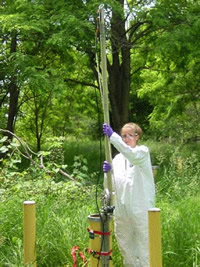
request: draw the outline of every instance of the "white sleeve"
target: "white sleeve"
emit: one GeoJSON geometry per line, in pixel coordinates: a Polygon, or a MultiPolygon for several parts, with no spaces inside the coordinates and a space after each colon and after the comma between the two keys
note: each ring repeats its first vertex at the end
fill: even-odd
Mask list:
{"type": "Polygon", "coordinates": [[[149,151],[147,147],[143,145],[141,146],[137,146],[134,148],[132,148],[126,144],[118,134],[114,132],[111,136],[110,139],[111,144],[121,153],[125,156],[124,157],[128,159],[130,163],[132,163],[135,165],[141,165],[146,162],[147,159],[149,154],[149,151]]]}

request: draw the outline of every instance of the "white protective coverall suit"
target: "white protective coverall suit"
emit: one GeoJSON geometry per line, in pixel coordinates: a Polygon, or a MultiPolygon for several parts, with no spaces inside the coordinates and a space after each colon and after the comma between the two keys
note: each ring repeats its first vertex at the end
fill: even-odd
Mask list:
{"type": "Polygon", "coordinates": [[[139,146],[137,145],[133,148],[125,144],[120,136],[114,132],[109,139],[111,143],[120,153],[114,157],[112,164],[113,166],[113,185],[115,192],[115,198],[114,203],[115,207],[114,214],[114,218],[115,233],[119,248],[124,259],[125,266],[149,267],[148,234],[148,209],[154,207],[155,188],[149,151],[147,147],[143,145],[139,146]]]}

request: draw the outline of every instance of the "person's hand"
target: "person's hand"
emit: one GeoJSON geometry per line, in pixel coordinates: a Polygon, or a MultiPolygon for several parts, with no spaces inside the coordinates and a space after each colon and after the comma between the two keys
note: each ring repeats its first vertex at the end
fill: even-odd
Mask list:
{"type": "Polygon", "coordinates": [[[104,161],[103,166],[103,172],[105,173],[109,172],[112,168],[112,166],[106,161],[104,161]]]}
{"type": "Polygon", "coordinates": [[[112,129],[108,124],[104,123],[103,126],[103,133],[109,137],[113,134],[113,130],[112,129]]]}

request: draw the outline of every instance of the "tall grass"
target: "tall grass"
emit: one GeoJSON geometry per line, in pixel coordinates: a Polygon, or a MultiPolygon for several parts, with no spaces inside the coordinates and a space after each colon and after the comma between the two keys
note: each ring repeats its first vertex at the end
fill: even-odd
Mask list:
{"type": "MultiPolygon", "coordinates": [[[[71,167],[71,171],[77,170],[77,165],[74,161],[74,156],[80,156],[87,159],[84,163],[85,169],[78,168],[81,178],[76,182],[61,180],[58,177],[44,174],[41,170],[35,170],[32,166],[28,169],[18,171],[16,168],[5,169],[0,169],[0,195],[1,199],[0,206],[0,266],[23,266],[23,201],[28,200],[36,200],[37,230],[37,266],[68,266],[72,266],[71,248],[77,244],[89,259],[89,254],[84,252],[89,243],[89,237],[87,232],[88,222],[87,218],[89,214],[97,212],[96,197],[97,196],[99,207],[103,187],[99,185],[96,196],[96,182],[99,178],[98,176],[99,164],[99,143],[90,142],[77,144],[69,143],[65,144],[65,162],[71,167]],[[86,183],[90,178],[92,182],[86,183]],[[93,166],[93,172],[89,169],[93,166]],[[84,175],[88,172],[88,176],[84,175]]],[[[160,167],[155,178],[157,191],[156,206],[161,208],[162,230],[163,267],[185,266],[186,267],[196,267],[200,266],[200,184],[199,180],[200,174],[199,154],[194,148],[185,150],[185,148],[181,150],[171,146],[149,142],[149,146],[152,153],[153,164],[157,165],[160,167]]],[[[119,252],[116,241],[113,235],[113,263],[115,267],[122,267],[122,258],[119,252]]],[[[80,260],[77,266],[82,266],[80,260]]]]}
{"type": "MultiPolygon", "coordinates": [[[[79,246],[80,249],[89,261],[90,255],[84,251],[89,246],[89,236],[87,230],[88,224],[88,216],[93,213],[97,212],[95,201],[94,203],[95,192],[94,188],[90,188],[85,195],[82,190],[78,190],[78,195],[73,196],[73,190],[69,189],[71,193],[67,198],[67,189],[57,195],[50,195],[45,197],[39,196],[35,198],[36,204],[36,214],[37,222],[36,226],[37,232],[37,242],[36,246],[37,262],[37,266],[47,267],[62,266],[73,266],[71,251],[73,246],[79,246]]],[[[23,266],[23,202],[17,195],[8,201],[0,204],[1,223],[0,230],[1,241],[0,258],[0,266],[23,266]]],[[[115,253],[119,264],[121,257],[119,254],[116,242],[114,240],[115,253]]],[[[82,266],[82,262],[77,256],[78,266],[82,266]]]]}
{"type": "MultiPolygon", "coordinates": [[[[88,226],[87,215],[96,211],[95,203],[93,200],[95,192],[93,187],[88,188],[86,193],[82,188],[80,190],[71,185],[73,187],[68,186],[57,194],[50,192],[44,197],[40,192],[40,196],[31,197],[31,194],[29,197],[36,201],[37,235],[37,260],[38,266],[72,266],[72,261],[71,250],[73,246],[78,245],[83,252],[88,242],[88,234],[86,230],[88,226]]],[[[10,196],[8,200],[0,204],[0,215],[1,219],[0,230],[0,266],[23,266],[23,246],[22,242],[23,238],[23,196],[16,195],[12,197],[10,196]]],[[[35,182],[31,185],[37,187],[37,183],[35,182]]],[[[24,197],[28,195],[24,191],[24,197]]]]}
{"type": "Polygon", "coordinates": [[[191,267],[196,267],[200,266],[200,178],[200,172],[199,149],[194,149],[188,148],[187,152],[183,150],[171,147],[171,148],[167,150],[165,158],[165,150],[160,152],[160,155],[154,155],[159,165],[160,162],[160,168],[156,177],[155,177],[157,193],[157,201],[156,205],[161,208],[162,222],[162,234],[163,260],[164,266],[168,267],[178,266],[191,267]]]}
{"type": "Polygon", "coordinates": [[[199,197],[187,197],[184,199],[173,203],[165,202],[160,202],[160,205],[162,217],[162,235],[163,257],[164,266],[181,266],[188,267],[193,266],[195,267],[200,266],[200,201],[199,197]]]}

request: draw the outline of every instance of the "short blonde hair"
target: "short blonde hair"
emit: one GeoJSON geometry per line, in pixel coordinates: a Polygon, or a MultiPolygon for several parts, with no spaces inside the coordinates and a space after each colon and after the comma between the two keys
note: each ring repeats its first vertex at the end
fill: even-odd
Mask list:
{"type": "Polygon", "coordinates": [[[143,134],[143,132],[141,128],[138,124],[130,122],[131,123],[127,123],[122,127],[121,132],[122,130],[122,129],[127,128],[131,128],[134,132],[135,133],[139,135],[139,138],[141,138],[143,134]]]}

